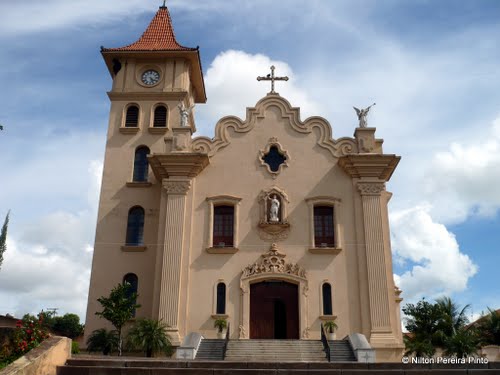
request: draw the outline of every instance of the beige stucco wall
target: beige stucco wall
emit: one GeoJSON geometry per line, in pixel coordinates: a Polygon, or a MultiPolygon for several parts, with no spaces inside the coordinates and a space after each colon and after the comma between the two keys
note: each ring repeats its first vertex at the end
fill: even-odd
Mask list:
{"type": "Polygon", "coordinates": [[[71,357],[71,339],[64,337],[55,336],[48,339],[41,343],[39,347],[33,349],[24,356],[18,359],[4,369],[0,371],[0,375],[56,375],[57,367],[65,364],[67,359],[71,357]]]}

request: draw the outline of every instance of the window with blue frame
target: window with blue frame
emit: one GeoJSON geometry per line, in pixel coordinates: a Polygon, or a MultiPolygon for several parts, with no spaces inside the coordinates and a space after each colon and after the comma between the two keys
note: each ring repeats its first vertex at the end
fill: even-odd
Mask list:
{"type": "Polygon", "coordinates": [[[332,298],[331,285],[328,283],[324,283],[322,287],[323,307],[323,315],[333,315],[332,306],[332,298]]]}
{"type": "Polygon", "coordinates": [[[135,154],[134,162],[133,181],[136,182],[148,182],[148,161],[147,156],[150,152],[149,148],[145,146],[141,146],[136,149],[135,154]]]}
{"type": "Polygon", "coordinates": [[[127,227],[126,240],[126,245],[133,246],[138,246],[143,245],[144,219],[144,208],[136,206],[130,209],[128,215],[127,227]]]}
{"type": "Polygon", "coordinates": [[[216,314],[225,314],[226,312],[226,287],[225,283],[222,282],[217,284],[217,297],[216,314]]]}

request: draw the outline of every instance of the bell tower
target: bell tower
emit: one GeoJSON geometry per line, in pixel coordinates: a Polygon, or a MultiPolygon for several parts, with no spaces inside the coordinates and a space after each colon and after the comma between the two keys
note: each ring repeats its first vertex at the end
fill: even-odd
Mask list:
{"type": "MultiPolygon", "coordinates": [[[[178,292],[166,290],[161,267],[157,269],[158,262],[162,263],[165,251],[165,221],[166,191],[162,183],[166,176],[157,175],[153,165],[152,155],[162,155],[190,144],[191,136],[196,130],[193,106],[207,101],[200,58],[199,48],[184,47],[177,42],[168,9],[164,4],[158,10],[145,31],[137,41],[129,45],[116,48],[101,48],[101,52],[112,79],[112,88],[108,93],[111,103],[104,164],[86,321],[86,338],[94,329],[110,326],[107,322],[95,316],[95,311],[102,311],[97,298],[109,295],[110,289],[125,281],[130,282],[139,295],[137,302],[142,306],[137,311],[137,316],[164,320],[172,329],[171,335],[175,344],[179,338],[178,308],[179,300],[183,297],[178,292]],[[160,294],[176,306],[172,307],[157,299],[160,294]]],[[[182,235],[178,242],[169,239],[168,244],[175,244],[175,252],[182,253],[182,235]]],[[[166,276],[172,286],[180,283],[179,275],[166,276]]],[[[169,266],[174,269],[179,266],[176,262],[169,266]]],[[[172,236],[176,238],[180,235],[177,230],[172,236]]],[[[182,204],[178,210],[185,210],[182,204]]]]}
{"type": "MultiPolygon", "coordinates": [[[[101,52],[113,80],[113,85],[109,95],[112,102],[112,112],[120,109],[118,103],[133,101],[146,104],[140,111],[141,122],[144,127],[154,127],[154,120],[147,111],[148,107],[147,102],[158,100],[167,102],[170,110],[169,121],[170,125],[180,123],[179,111],[174,110],[180,101],[188,109],[195,103],[206,103],[206,95],[200,58],[199,47],[191,48],[180,45],[176,40],[169,11],[166,6],[161,6],[143,34],[137,41],[127,46],[116,48],[107,48],[101,47],[101,52]]],[[[187,125],[195,130],[195,122],[191,119],[187,125]]],[[[119,123],[120,127],[126,127],[124,123],[119,123]]]]}

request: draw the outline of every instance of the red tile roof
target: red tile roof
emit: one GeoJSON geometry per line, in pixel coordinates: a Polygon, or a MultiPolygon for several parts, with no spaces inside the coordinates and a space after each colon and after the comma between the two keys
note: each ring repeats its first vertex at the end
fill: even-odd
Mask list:
{"type": "Polygon", "coordinates": [[[116,48],[102,48],[102,52],[113,51],[194,51],[198,48],[190,48],[182,46],[177,42],[175,36],[169,12],[166,6],[161,6],[146,30],[140,38],[136,42],[124,47],[116,48]]]}

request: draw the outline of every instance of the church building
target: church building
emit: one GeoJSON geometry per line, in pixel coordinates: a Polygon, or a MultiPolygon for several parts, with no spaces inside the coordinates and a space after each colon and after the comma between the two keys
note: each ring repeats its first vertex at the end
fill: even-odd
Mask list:
{"type": "Polygon", "coordinates": [[[139,40],[121,48],[102,48],[101,52],[112,79],[112,88],[108,93],[111,103],[86,321],[86,339],[94,329],[110,326],[94,313],[102,309],[96,298],[107,295],[118,283],[129,282],[139,295],[136,318],[146,317],[164,321],[174,345],[179,346],[189,333],[196,332],[207,338],[216,338],[215,319],[226,319],[230,326],[230,340],[276,339],[320,340],[322,323],[333,320],[338,326],[336,334],[339,339],[355,333],[363,334],[376,353],[377,361],[399,361],[403,348],[399,307],[401,291],[394,285],[387,204],[392,196],[385,187],[400,160],[399,156],[384,153],[381,139],[375,137],[376,129],[366,124],[367,109],[358,111],[359,123],[352,137],[332,138],[332,128],[327,120],[317,116],[302,120],[299,109],[277,93],[274,86],[280,72],[254,72],[263,82],[263,94],[271,85],[271,91],[246,111],[244,120],[229,114],[214,125],[213,138],[192,135],[197,131],[193,106],[207,101],[199,49],[184,47],[176,41],[168,8],[162,5],[139,40]]]}

